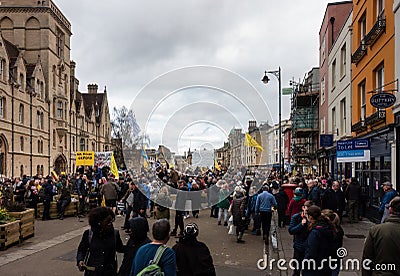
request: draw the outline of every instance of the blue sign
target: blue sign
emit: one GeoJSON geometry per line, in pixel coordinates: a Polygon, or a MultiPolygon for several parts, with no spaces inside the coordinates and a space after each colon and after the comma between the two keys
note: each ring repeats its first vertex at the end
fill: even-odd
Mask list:
{"type": "Polygon", "coordinates": [[[355,139],[353,140],[337,141],[337,148],[336,146],[337,154],[337,163],[348,162],[360,162],[369,161],[370,157],[370,141],[367,139],[355,139]]]}
{"type": "Polygon", "coordinates": [[[347,150],[345,151],[341,151],[337,152],[337,157],[363,157],[364,155],[364,150],[347,150]]]}
{"type": "Polygon", "coordinates": [[[384,109],[390,107],[395,104],[396,100],[396,97],[392,94],[382,92],[384,93],[378,93],[374,95],[370,98],[370,102],[373,107],[384,109]]]}
{"type": "Polygon", "coordinates": [[[333,145],[333,134],[320,134],[320,147],[332,147],[333,145]]]}

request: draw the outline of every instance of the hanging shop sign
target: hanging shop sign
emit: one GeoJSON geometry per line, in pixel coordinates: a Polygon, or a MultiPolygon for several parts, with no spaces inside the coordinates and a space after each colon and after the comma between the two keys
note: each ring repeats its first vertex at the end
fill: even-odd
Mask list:
{"type": "Polygon", "coordinates": [[[367,139],[352,139],[354,140],[337,141],[336,153],[337,155],[337,163],[354,162],[361,162],[370,161],[370,141],[367,139]]]}
{"type": "Polygon", "coordinates": [[[396,101],[396,97],[392,94],[383,92],[382,93],[378,93],[372,96],[370,100],[371,105],[377,108],[382,108],[382,109],[390,107],[394,105],[396,101]]]}

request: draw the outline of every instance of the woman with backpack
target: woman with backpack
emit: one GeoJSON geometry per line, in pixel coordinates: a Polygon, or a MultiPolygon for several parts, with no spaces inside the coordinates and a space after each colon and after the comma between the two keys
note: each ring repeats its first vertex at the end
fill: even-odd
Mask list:
{"type": "Polygon", "coordinates": [[[114,229],[113,223],[115,219],[115,215],[111,209],[104,207],[98,207],[90,210],[88,217],[90,228],[84,232],[80,243],[78,247],[77,256],[77,266],[80,271],[85,271],[84,276],[113,276],[117,275],[117,259],[116,252],[123,252],[123,244],[118,230],[114,229]]]}

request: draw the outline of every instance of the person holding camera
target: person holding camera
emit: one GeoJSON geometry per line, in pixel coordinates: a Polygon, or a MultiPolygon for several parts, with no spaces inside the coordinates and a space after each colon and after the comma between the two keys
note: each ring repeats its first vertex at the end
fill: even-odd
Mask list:
{"type": "MultiPolygon", "coordinates": [[[[309,207],[313,205],[313,202],[309,200],[304,203],[302,207],[302,211],[293,215],[291,219],[288,231],[290,235],[293,235],[293,249],[294,247],[293,259],[297,260],[298,264],[302,265],[301,264],[304,258],[305,252],[305,244],[307,240],[308,234],[308,230],[309,222],[307,218],[307,211],[309,207]]],[[[299,268],[293,271],[293,276],[299,276],[301,271],[301,266],[297,267],[299,268]]]]}

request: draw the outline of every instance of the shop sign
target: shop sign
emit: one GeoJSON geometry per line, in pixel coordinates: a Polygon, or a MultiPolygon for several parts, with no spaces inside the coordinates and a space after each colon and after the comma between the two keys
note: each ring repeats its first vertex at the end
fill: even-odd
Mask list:
{"type": "Polygon", "coordinates": [[[332,147],[333,145],[333,134],[320,134],[320,147],[332,147]]]}
{"type": "Polygon", "coordinates": [[[337,145],[336,149],[337,153],[337,163],[352,162],[359,162],[370,161],[370,141],[367,139],[352,139],[354,140],[337,141],[337,145]]]}
{"type": "Polygon", "coordinates": [[[382,109],[390,107],[394,105],[396,101],[396,97],[392,94],[383,92],[382,93],[378,93],[372,96],[370,100],[371,105],[377,108],[382,108],[382,109]]]}

